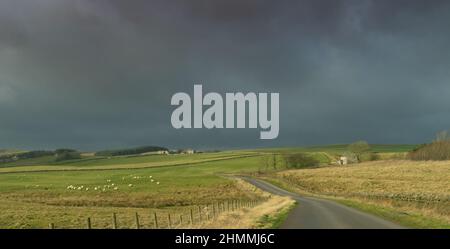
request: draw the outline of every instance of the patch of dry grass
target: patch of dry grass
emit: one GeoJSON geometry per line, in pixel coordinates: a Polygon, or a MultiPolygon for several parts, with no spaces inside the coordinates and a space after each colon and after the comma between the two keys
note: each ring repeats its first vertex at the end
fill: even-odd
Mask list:
{"type": "Polygon", "coordinates": [[[221,214],[214,220],[208,221],[195,226],[195,228],[210,228],[233,229],[269,228],[272,225],[269,223],[261,223],[260,221],[262,217],[267,216],[274,217],[285,210],[289,209],[296,202],[288,197],[284,197],[273,195],[263,191],[248,183],[238,178],[236,185],[246,192],[250,192],[265,200],[254,207],[250,207],[231,212],[225,212],[221,214]]]}
{"type": "Polygon", "coordinates": [[[250,208],[245,208],[238,211],[232,212],[228,212],[221,214],[215,221],[207,222],[202,224],[197,228],[210,228],[233,229],[241,229],[264,228],[270,228],[272,224],[262,224],[259,222],[263,216],[275,216],[282,211],[287,209],[294,204],[293,200],[287,197],[276,196],[272,196],[266,201],[254,207],[250,208]]]}

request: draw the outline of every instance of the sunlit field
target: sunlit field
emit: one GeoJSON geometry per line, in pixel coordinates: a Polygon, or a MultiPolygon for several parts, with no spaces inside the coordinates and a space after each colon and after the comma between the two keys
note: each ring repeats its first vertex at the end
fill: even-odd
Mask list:
{"type": "Polygon", "coordinates": [[[276,173],[275,176],[302,191],[335,197],[353,198],[392,207],[409,212],[414,212],[443,221],[439,226],[449,226],[450,222],[450,161],[434,162],[428,161],[384,160],[382,161],[367,162],[348,166],[336,166],[312,169],[290,170],[276,173]]]}

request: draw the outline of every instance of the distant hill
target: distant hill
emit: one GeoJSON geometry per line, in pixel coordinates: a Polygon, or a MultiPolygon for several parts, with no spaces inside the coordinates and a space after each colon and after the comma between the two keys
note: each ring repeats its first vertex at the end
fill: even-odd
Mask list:
{"type": "Polygon", "coordinates": [[[95,153],[96,156],[118,156],[129,155],[133,155],[151,152],[161,151],[168,150],[167,148],[158,146],[143,146],[141,147],[129,148],[127,149],[109,150],[100,151],[95,153]]]}
{"type": "Polygon", "coordinates": [[[5,155],[9,155],[16,154],[20,153],[25,152],[25,151],[14,149],[0,149],[0,156],[5,155]]]}

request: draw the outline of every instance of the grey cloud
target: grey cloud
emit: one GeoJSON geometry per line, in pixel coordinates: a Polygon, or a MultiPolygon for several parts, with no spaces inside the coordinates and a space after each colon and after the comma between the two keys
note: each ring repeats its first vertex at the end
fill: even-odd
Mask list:
{"type": "Polygon", "coordinates": [[[39,148],[71,147],[93,149],[150,144],[158,144],[174,147],[226,148],[235,147],[283,146],[349,142],[356,139],[365,139],[375,143],[419,143],[430,139],[437,130],[449,128],[449,97],[450,36],[447,25],[450,21],[450,3],[443,1],[368,0],[320,1],[131,1],[7,0],[0,3],[0,134],[0,147],[39,148]],[[170,98],[173,93],[183,91],[191,93],[194,83],[203,83],[205,91],[228,91],[281,92],[281,127],[279,139],[272,141],[260,141],[257,130],[174,130],[170,125],[170,98]]]}

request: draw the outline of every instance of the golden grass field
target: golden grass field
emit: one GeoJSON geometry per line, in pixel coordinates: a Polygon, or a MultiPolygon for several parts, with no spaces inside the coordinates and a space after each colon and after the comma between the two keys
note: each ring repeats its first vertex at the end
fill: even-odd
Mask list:
{"type": "Polygon", "coordinates": [[[373,203],[405,212],[417,213],[429,217],[435,218],[450,225],[450,161],[418,161],[396,160],[379,161],[367,162],[345,166],[331,166],[312,169],[291,170],[274,173],[275,179],[280,179],[300,191],[333,197],[341,197],[360,200],[369,203],[373,203]]]}

